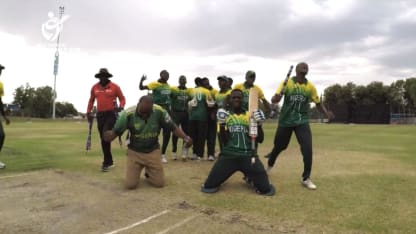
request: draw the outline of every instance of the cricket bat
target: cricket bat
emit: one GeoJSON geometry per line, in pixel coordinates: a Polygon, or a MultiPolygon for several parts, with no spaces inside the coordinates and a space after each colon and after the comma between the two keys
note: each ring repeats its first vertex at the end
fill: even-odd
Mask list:
{"type": "Polygon", "coordinates": [[[258,110],[258,104],[259,100],[258,95],[258,90],[253,88],[252,87],[249,91],[249,103],[248,107],[249,115],[249,135],[251,139],[251,146],[253,151],[253,155],[251,161],[253,165],[255,161],[256,142],[256,138],[258,134],[258,126],[257,122],[254,118],[253,113],[254,111],[258,110]]]}
{"type": "Polygon", "coordinates": [[[283,86],[280,92],[281,97],[283,95],[288,81],[290,77],[291,73],[293,69],[293,65],[291,65],[288,72],[283,84],[283,86]]]}

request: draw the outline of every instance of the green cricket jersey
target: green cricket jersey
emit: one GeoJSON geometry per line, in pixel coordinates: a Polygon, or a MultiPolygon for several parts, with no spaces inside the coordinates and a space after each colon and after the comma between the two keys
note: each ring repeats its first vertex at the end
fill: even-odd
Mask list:
{"type": "Polygon", "coordinates": [[[161,128],[166,128],[172,130],[174,127],[174,123],[169,115],[165,109],[158,105],[154,104],[153,106],[153,110],[147,120],[142,119],[137,112],[135,108],[130,108],[122,112],[115,124],[113,130],[117,135],[121,135],[125,130],[130,130],[130,142],[128,148],[137,152],[148,153],[160,147],[158,140],[159,133],[161,128]]]}
{"type": "Polygon", "coordinates": [[[265,98],[264,94],[262,90],[259,86],[255,85],[252,86],[254,87],[246,87],[245,83],[240,83],[242,84],[236,84],[234,87],[234,89],[239,89],[243,91],[243,97],[242,108],[246,111],[248,110],[249,98],[249,92],[250,88],[258,89],[257,90],[259,99],[265,99],[265,98]]]}
{"type": "Polygon", "coordinates": [[[207,101],[213,101],[213,99],[209,90],[205,88],[201,87],[197,87],[190,90],[190,93],[192,98],[191,103],[194,103],[190,108],[189,120],[203,121],[207,121],[208,117],[207,105],[207,101]]]}
{"type": "Polygon", "coordinates": [[[225,104],[224,101],[226,100],[227,96],[231,94],[231,89],[227,89],[229,90],[221,91],[220,91],[216,93],[214,98],[219,109],[220,108],[227,108],[223,105],[225,104]]]}
{"type": "Polygon", "coordinates": [[[170,111],[171,101],[171,88],[168,83],[152,82],[147,85],[147,87],[154,92],[152,92],[154,103],[161,106],[167,110],[170,111]]]}
{"type": "MultiPolygon", "coordinates": [[[[309,103],[313,102],[317,104],[320,102],[315,86],[307,79],[305,83],[301,84],[295,81],[295,77],[291,77],[293,78],[289,79],[284,90],[284,101],[280,112],[279,121],[279,126],[285,127],[289,127],[301,125],[309,122],[308,115],[309,108],[309,103]]],[[[283,81],[277,89],[276,94],[279,94],[283,86],[283,81]]]]}
{"type": "Polygon", "coordinates": [[[225,125],[229,133],[229,138],[226,144],[225,144],[221,153],[221,156],[232,158],[243,157],[250,157],[253,155],[253,151],[251,148],[251,143],[249,133],[249,113],[245,112],[242,114],[237,115],[237,114],[231,112],[229,116],[226,119],[225,125]]]}
{"type": "Polygon", "coordinates": [[[188,103],[191,98],[190,92],[188,88],[182,89],[178,87],[172,87],[171,100],[171,105],[172,111],[177,112],[183,112],[188,110],[188,103]]]}

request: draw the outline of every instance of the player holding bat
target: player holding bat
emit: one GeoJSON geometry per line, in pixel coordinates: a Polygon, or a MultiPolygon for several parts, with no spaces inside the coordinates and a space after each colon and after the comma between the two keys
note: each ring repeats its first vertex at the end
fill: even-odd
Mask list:
{"type": "Polygon", "coordinates": [[[268,160],[268,172],[273,167],[278,156],[282,151],[286,149],[289,143],[292,133],[295,132],[296,137],[300,146],[304,164],[304,169],[301,182],[304,187],[314,190],[318,187],[310,180],[312,165],[312,136],[309,124],[308,113],[310,102],[314,102],[318,110],[326,115],[330,120],[334,117],[332,112],[326,110],[326,108],[321,104],[315,87],[306,77],[308,70],[308,65],[303,62],[296,65],[296,76],[289,78],[291,69],[289,71],[286,80],[281,83],[272,99],[272,103],[278,103],[284,95],[284,100],[279,117],[279,121],[274,140],[274,146],[271,152],[266,157],[268,160]]]}
{"type": "Polygon", "coordinates": [[[263,165],[259,159],[255,148],[252,148],[251,139],[255,139],[257,143],[263,142],[264,136],[263,130],[260,123],[266,119],[262,111],[257,109],[251,113],[244,110],[242,105],[244,92],[238,89],[233,89],[230,95],[231,103],[231,107],[229,112],[223,109],[219,109],[217,113],[217,118],[220,125],[220,130],[221,138],[225,143],[218,159],[215,163],[201,189],[202,192],[209,193],[214,193],[218,191],[221,184],[237,171],[241,171],[247,177],[251,180],[256,192],[263,195],[271,196],[275,194],[275,190],[274,186],[270,184],[266,171],[263,165]],[[249,122],[251,114],[253,119],[257,123],[257,137],[250,138],[249,122]]]}

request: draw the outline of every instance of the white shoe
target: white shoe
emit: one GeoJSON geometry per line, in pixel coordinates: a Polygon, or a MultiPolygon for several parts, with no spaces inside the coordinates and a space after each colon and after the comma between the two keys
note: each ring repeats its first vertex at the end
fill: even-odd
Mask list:
{"type": "Polygon", "coordinates": [[[165,155],[162,155],[161,158],[161,162],[163,163],[167,163],[168,162],[165,155]]]}
{"type": "Polygon", "coordinates": [[[200,158],[195,154],[193,154],[191,158],[191,160],[199,160],[200,158]]]}
{"type": "Polygon", "coordinates": [[[182,149],[182,158],[183,156],[188,157],[188,154],[189,148],[186,148],[185,145],[182,149]]]}
{"type": "Polygon", "coordinates": [[[181,155],[182,161],[187,161],[188,158],[187,155],[183,154],[182,157],[181,155]]]}
{"type": "Polygon", "coordinates": [[[208,156],[208,161],[214,161],[215,159],[215,157],[211,155],[208,156]]]}
{"type": "Polygon", "coordinates": [[[303,186],[311,190],[316,190],[317,188],[317,186],[312,182],[310,178],[307,179],[301,182],[303,186]]]}
{"type": "Polygon", "coordinates": [[[177,156],[176,153],[173,153],[172,155],[172,159],[175,160],[177,160],[177,156]]]}
{"type": "Polygon", "coordinates": [[[0,169],[2,169],[6,167],[6,164],[5,164],[1,162],[0,163],[0,169]]]}

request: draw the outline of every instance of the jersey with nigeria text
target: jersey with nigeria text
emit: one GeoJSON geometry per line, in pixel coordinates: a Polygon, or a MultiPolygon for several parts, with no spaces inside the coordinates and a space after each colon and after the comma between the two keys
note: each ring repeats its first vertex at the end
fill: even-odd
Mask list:
{"type": "Polygon", "coordinates": [[[229,134],[228,140],[226,144],[225,144],[221,153],[221,156],[232,158],[243,157],[250,157],[253,155],[253,151],[251,147],[251,143],[249,135],[249,115],[247,111],[241,114],[236,114],[231,112],[229,116],[226,119],[226,129],[228,130],[229,134]]]}
{"type": "Polygon", "coordinates": [[[210,91],[207,89],[202,87],[198,87],[190,90],[190,93],[192,98],[189,113],[189,118],[190,120],[203,121],[207,121],[208,118],[207,101],[213,101],[210,91]]]}
{"type": "Polygon", "coordinates": [[[128,148],[137,152],[148,153],[160,147],[158,140],[159,133],[161,128],[166,128],[172,130],[174,127],[174,123],[168,113],[165,109],[158,105],[154,104],[153,109],[150,115],[147,120],[142,119],[139,115],[135,108],[130,108],[127,110],[122,112],[117,121],[113,129],[113,130],[117,135],[121,135],[125,130],[130,130],[130,142],[128,148]]]}
{"type": "MultiPolygon", "coordinates": [[[[289,79],[284,90],[284,101],[280,112],[279,119],[279,126],[286,127],[298,126],[303,124],[308,123],[309,119],[308,120],[309,103],[313,102],[317,104],[320,102],[317,93],[315,86],[308,80],[304,83],[299,83],[295,81],[295,77],[291,77],[293,78],[289,79]]],[[[279,94],[283,86],[283,81],[275,93],[279,94]]]]}
{"type": "Polygon", "coordinates": [[[259,86],[255,85],[252,86],[254,87],[247,87],[244,82],[240,84],[236,84],[234,87],[234,89],[239,89],[243,91],[243,97],[242,108],[246,111],[248,110],[249,96],[249,92],[250,88],[253,88],[257,90],[259,99],[265,99],[265,98],[264,94],[262,90],[259,86]]]}
{"type": "Polygon", "coordinates": [[[188,110],[188,103],[191,98],[190,92],[188,88],[180,89],[182,88],[176,87],[172,87],[171,100],[171,107],[172,111],[177,112],[184,112],[188,110]]]}
{"type": "Polygon", "coordinates": [[[170,111],[171,101],[171,87],[166,83],[156,82],[152,82],[147,85],[147,86],[152,92],[154,103],[161,106],[167,110],[170,111]]]}

